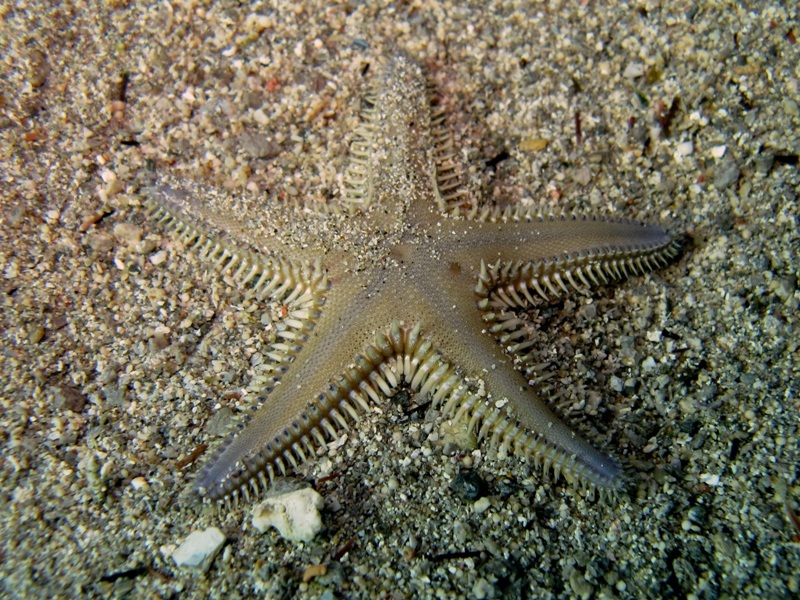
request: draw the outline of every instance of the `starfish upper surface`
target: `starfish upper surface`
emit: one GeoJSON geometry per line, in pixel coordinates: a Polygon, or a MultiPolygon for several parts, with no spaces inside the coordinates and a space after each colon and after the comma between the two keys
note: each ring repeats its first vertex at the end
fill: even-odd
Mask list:
{"type": "Polygon", "coordinates": [[[220,241],[210,230],[237,230],[234,219],[208,213],[190,193],[164,185],[150,188],[150,213],[175,227],[188,243],[232,273],[239,286],[251,286],[258,296],[278,299],[290,307],[286,328],[268,354],[275,364],[271,382],[262,393],[263,403],[246,428],[218,450],[196,480],[197,491],[213,500],[239,500],[267,487],[273,477],[295,470],[405,381],[448,417],[467,423],[482,439],[540,463],[580,485],[613,492],[623,484],[620,463],[584,442],[554,415],[525,376],[514,367],[512,355],[523,356],[528,345],[514,308],[614,281],[664,265],[679,253],[680,239],[659,226],[578,218],[541,219],[526,212],[501,213],[492,209],[467,209],[441,114],[434,109],[421,68],[401,54],[385,60],[366,99],[362,124],[351,146],[351,165],[344,177],[344,210],[381,235],[380,254],[366,266],[358,256],[325,246],[302,248],[276,243],[271,255],[257,254],[220,241]]]}

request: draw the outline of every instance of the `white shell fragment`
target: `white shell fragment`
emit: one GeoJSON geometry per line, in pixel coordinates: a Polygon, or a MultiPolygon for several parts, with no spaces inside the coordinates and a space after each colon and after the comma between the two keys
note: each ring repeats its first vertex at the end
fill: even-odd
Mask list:
{"type": "Polygon", "coordinates": [[[271,526],[275,528],[284,539],[294,542],[310,542],[322,528],[322,520],[319,511],[323,506],[324,502],[322,496],[314,490],[309,488],[304,488],[264,500],[253,509],[253,526],[262,533],[271,526]]]}

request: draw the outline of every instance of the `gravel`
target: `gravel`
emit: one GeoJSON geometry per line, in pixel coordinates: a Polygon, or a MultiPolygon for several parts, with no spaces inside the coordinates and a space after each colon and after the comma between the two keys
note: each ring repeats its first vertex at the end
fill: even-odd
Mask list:
{"type": "Polygon", "coordinates": [[[410,597],[775,598],[800,594],[800,544],[790,515],[800,512],[798,430],[798,155],[800,151],[797,10],[779,2],[739,5],[602,2],[446,2],[435,5],[382,3],[139,3],[113,1],[51,4],[17,2],[1,7],[0,150],[0,509],[0,595],[12,598],[93,597],[361,598],[410,597]],[[305,219],[290,221],[287,203],[334,204],[374,57],[401,47],[428,68],[442,93],[471,192],[488,204],[540,204],[546,212],[581,212],[655,222],[690,233],[691,244],[678,264],[587,298],[577,296],[530,313],[534,361],[547,365],[558,396],[556,409],[583,437],[627,462],[631,489],[617,498],[600,498],[542,475],[540,469],[477,447],[465,456],[441,450],[441,423],[407,415],[392,401],[305,471],[325,500],[323,531],[309,544],[291,545],[272,532],[257,534],[247,523],[252,505],[218,512],[198,502],[191,481],[221,441],[222,425],[247,415],[264,375],[262,360],[252,360],[281,329],[281,307],[251,298],[143,213],[141,189],[152,179],[197,188],[202,205],[241,217],[249,231],[271,231],[258,250],[325,239],[370,261],[374,235],[358,222],[308,210],[305,219]],[[228,541],[205,575],[179,568],[159,549],[215,526],[228,541]],[[489,483],[508,480],[509,495],[482,497],[479,511],[449,490],[463,464],[489,483]],[[326,575],[302,581],[310,565],[325,565],[326,575]]]}

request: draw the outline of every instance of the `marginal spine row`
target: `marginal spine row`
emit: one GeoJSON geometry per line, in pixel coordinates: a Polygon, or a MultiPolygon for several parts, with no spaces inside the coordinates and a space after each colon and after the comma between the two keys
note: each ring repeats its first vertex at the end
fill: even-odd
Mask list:
{"type": "MultiPolygon", "coordinates": [[[[564,450],[520,424],[507,408],[498,406],[489,401],[466,403],[462,410],[466,413],[471,412],[470,427],[480,427],[478,434],[479,439],[487,439],[490,446],[498,449],[499,454],[512,453],[520,457],[524,457],[543,469],[546,476],[551,474],[555,480],[562,475],[568,483],[581,486],[589,490],[599,489],[602,494],[614,494],[624,483],[620,478],[609,478],[596,472],[586,464],[580,461],[577,455],[564,450]]],[[[611,471],[619,469],[617,463],[609,458],[611,471]]]]}
{"type": "Polygon", "coordinates": [[[441,103],[441,98],[433,84],[429,84],[428,93],[430,108],[430,130],[436,174],[437,205],[440,210],[456,216],[463,215],[474,218],[477,213],[477,203],[473,203],[464,183],[462,164],[458,157],[447,120],[447,110],[441,103]]]}
{"type": "Polygon", "coordinates": [[[667,265],[680,251],[681,243],[680,239],[671,239],[665,246],[621,249],[612,248],[572,255],[566,255],[548,260],[531,262],[499,262],[487,266],[483,261],[475,292],[478,298],[478,307],[484,310],[511,307],[524,307],[534,303],[534,295],[548,302],[574,291],[584,292],[592,288],[646,273],[667,265]]]}
{"type": "Polygon", "coordinates": [[[310,290],[327,289],[327,278],[319,261],[312,264],[276,258],[265,258],[248,251],[228,245],[207,234],[153,200],[148,200],[146,204],[149,216],[173,230],[181,241],[197,253],[201,258],[210,262],[218,269],[233,271],[234,279],[239,285],[251,287],[260,300],[268,296],[287,303],[294,302],[310,290]]]}
{"type": "Polygon", "coordinates": [[[152,200],[148,200],[146,207],[151,217],[170,228],[184,244],[198,253],[201,258],[210,262],[221,271],[230,271],[234,282],[243,288],[249,287],[259,300],[268,297],[284,303],[290,309],[283,322],[286,327],[277,332],[278,340],[272,343],[267,356],[273,361],[272,372],[264,387],[270,392],[287,369],[288,365],[300,351],[320,317],[329,286],[326,274],[320,261],[309,264],[273,258],[266,259],[251,252],[231,247],[213,238],[187,222],[174,212],[152,200]]]}
{"type": "Polygon", "coordinates": [[[371,159],[375,141],[377,116],[375,106],[376,92],[374,91],[364,97],[361,113],[361,124],[356,130],[349,149],[349,164],[344,174],[342,183],[343,201],[354,207],[365,207],[371,203],[374,191],[374,177],[371,159]]]}
{"type": "Polygon", "coordinates": [[[217,488],[208,490],[207,497],[223,502],[230,508],[235,508],[241,499],[249,501],[266,491],[274,478],[294,472],[334,441],[374,405],[381,405],[384,396],[391,396],[402,378],[422,395],[430,395],[434,407],[443,406],[442,411],[447,418],[468,424],[469,429],[501,451],[510,451],[532,460],[554,476],[563,475],[571,482],[578,481],[588,487],[602,486],[601,480],[576,458],[523,427],[515,420],[506,403],[489,400],[470,388],[450,362],[446,360],[422,334],[418,324],[411,328],[394,321],[388,331],[379,333],[345,372],[333,380],[326,391],[322,392],[276,437],[242,459],[239,473],[217,488]]]}
{"type": "Polygon", "coordinates": [[[559,215],[542,213],[541,208],[536,206],[526,206],[518,205],[516,206],[508,206],[502,209],[496,207],[488,206],[483,207],[480,211],[475,211],[475,220],[482,222],[529,222],[527,223],[581,218],[577,215],[573,214],[565,214],[559,215]]]}
{"type": "MultiPolygon", "coordinates": [[[[259,450],[244,457],[238,475],[229,478],[222,484],[207,490],[207,496],[213,500],[223,501],[229,506],[237,506],[240,499],[251,500],[251,495],[256,497],[268,489],[270,483],[275,477],[286,475],[296,470],[350,429],[350,425],[359,421],[362,415],[370,410],[370,403],[381,404],[384,395],[391,395],[398,384],[397,374],[392,368],[392,358],[401,355],[404,342],[403,330],[398,323],[393,323],[389,331],[378,333],[373,342],[364,349],[344,372],[330,382],[327,389],[308,402],[305,409],[278,435],[264,444],[259,450]]],[[[223,447],[217,457],[225,451],[223,447]]]]}
{"type": "Polygon", "coordinates": [[[466,423],[469,430],[476,433],[479,440],[487,440],[490,447],[497,448],[500,453],[512,452],[531,461],[556,478],[562,475],[569,481],[593,489],[598,487],[607,493],[608,479],[596,473],[579,459],[523,426],[516,420],[510,409],[510,403],[503,399],[488,399],[467,386],[450,362],[433,349],[430,342],[420,336],[419,327],[405,330],[405,350],[402,356],[402,367],[405,380],[423,395],[431,394],[433,407],[444,405],[442,409],[444,416],[457,422],[466,423]]]}

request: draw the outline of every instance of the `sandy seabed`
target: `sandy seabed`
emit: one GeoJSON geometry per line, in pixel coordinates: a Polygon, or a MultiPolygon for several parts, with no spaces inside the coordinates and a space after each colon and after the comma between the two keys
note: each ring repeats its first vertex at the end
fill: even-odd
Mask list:
{"type": "MultiPolygon", "coordinates": [[[[798,175],[800,82],[797,8],[781,3],[534,2],[348,3],[131,2],[0,4],[0,297],[3,305],[0,329],[0,589],[4,597],[250,598],[784,598],[800,594],[798,448],[798,175]],[[594,213],[661,223],[689,233],[692,243],[676,265],[586,298],[577,296],[536,315],[542,358],[552,365],[560,391],[559,412],[582,436],[630,464],[633,489],[618,499],[595,498],[522,462],[478,449],[467,456],[442,451],[440,424],[391,400],[305,472],[325,499],[324,530],[311,543],[295,544],[252,530],[247,507],[217,515],[199,502],[190,485],[204,459],[180,468],[201,443],[215,449],[226,424],[250,407],[266,338],[280,326],[281,307],[256,301],[143,214],[143,179],[164,179],[213,190],[238,218],[271,224],[258,202],[336,203],[371,64],[398,48],[419,60],[441,90],[472,193],[486,205],[539,204],[545,211],[594,213]],[[205,574],[176,567],[168,552],[192,531],[222,528],[226,545],[205,574]],[[486,501],[464,501],[450,487],[467,460],[486,483],[486,501]],[[303,583],[303,572],[312,564],[326,564],[327,574],[303,583]]],[[[324,232],[307,223],[274,223],[286,242],[324,232]]],[[[348,237],[344,220],[329,234],[348,237]]]]}

